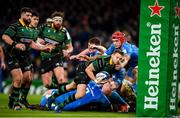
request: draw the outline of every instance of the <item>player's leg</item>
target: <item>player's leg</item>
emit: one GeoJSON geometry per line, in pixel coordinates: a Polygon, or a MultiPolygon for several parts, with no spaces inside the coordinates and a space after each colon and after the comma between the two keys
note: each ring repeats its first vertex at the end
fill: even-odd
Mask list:
{"type": "Polygon", "coordinates": [[[54,72],[51,71],[41,74],[42,81],[44,86],[49,89],[51,88],[52,77],[53,73],[54,72]]]}
{"type": "Polygon", "coordinates": [[[85,73],[85,71],[84,73],[81,69],[77,69],[76,73],[77,71],[77,73],[73,83],[71,83],[72,85],[68,87],[68,85],[66,89],[68,89],[68,90],[73,88],[76,83],[77,87],[77,92],[74,94],[73,94],[70,96],[63,102],[57,106],[55,110],[58,112],[60,112],[66,104],[68,104],[74,101],[83,97],[86,93],[86,86],[89,82],[90,80],[85,73]]]}
{"type": "Polygon", "coordinates": [[[66,83],[60,85],[58,89],[59,90],[55,92],[52,96],[48,98],[48,107],[51,108],[51,104],[56,101],[54,100],[59,96],[71,90],[76,88],[77,86],[75,82],[73,80],[72,82],[68,84],[66,83]]]}
{"type": "Polygon", "coordinates": [[[53,63],[52,61],[53,65],[52,63],[53,71],[54,73],[58,83],[56,84],[58,84],[57,89],[58,87],[58,91],[53,95],[51,99],[54,99],[60,95],[67,92],[67,91],[71,90],[72,87],[71,86],[73,83],[72,83],[69,85],[67,86],[70,86],[70,89],[69,89],[70,90],[66,89],[66,85],[69,84],[66,82],[68,82],[67,78],[65,76],[65,71],[63,67],[63,59],[59,56],[61,55],[57,55],[53,57],[53,63]]]}
{"type": "Polygon", "coordinates": [[[30,88],[32,82],[33,74],[31,70],[27,70],[29,71],[25,71],[23,74],[23,79],[21,89],[21,96],[20,103],[23,104],[27,109],[29,105],[27,98],[30,88]]]}
{"type": "Polygon", "coordinates": [[[23,78],[23,74],[20,68],[15,69],[11,70],[12,80],[13,78],[12,85],[12,89],[11,93],[9,97],[9,103],[8,105],[10,109],[19,110],[21,110],[21,107],[19,103],[19,99],[21,88],[21,82],[23,78]]]}
{"type": "Polygon", "coordinates": [[[56,87],[52,86],[52,82],[53,70],[53,66],[52,68],[53,63],[52,58],[44,58],[46,59],[42,59],[41,62],[41,67],[40,72],[42,81],[44,86],[49,89],[55,88],[56,87]]]}
{"type": "Polygon", "coordinates": [[[125,88],[126,83],[127,84],[131,86],[131,87],[136,83],[136,79],[133,78],[133,69],[135,68],[131,67],[130,67],[127,72],[125,76],[122,84],[121,89],[120,91],[123,92],[125,88]]]}
{"type": "Polygon", "coordinates": [[[61,103],[57,106],[55,108],[56,112],[61,112],[61,111],[64,107],[66,105],[75,101],[76,100],[81,98],[85,96],[86,92],[86,84],[78,84],[77,87],[77,92],[76,93],[71,95],[61,103]]]}
{"type": "Polygon", "coordinates": [[[68,82],[67,78],[64,77],[64,68],[60,66],[59,66],[55,68],[54,69],[54,73],[57,79],[59,85],[60,84],[68,82]]]}
{"type": "Polygon", "coordinates": [[[9,101],[8,106],[10,109],[21,110],[21,107],[19,103],[19,99],[21,87],[21,83],[23,78],[23,74],[21,69],[20,66],[19,62],[16,56],[14,55],[12,55],[8,53],[7,55],[8,69],[9,69],[12,76],[12,84],[11,91],[9,97],[9,101]]]}

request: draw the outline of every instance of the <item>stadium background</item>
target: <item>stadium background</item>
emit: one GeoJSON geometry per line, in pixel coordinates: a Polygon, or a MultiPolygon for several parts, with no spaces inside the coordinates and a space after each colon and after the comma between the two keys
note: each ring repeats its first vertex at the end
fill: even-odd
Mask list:
{"type": "MultiPolygon", "coordinates": [[[[0,35],[2,35],[4,29],[12,23],[16,22],[20,16],[20,9],[23,7],[29,7],[39,12],[40,16],[40,20],[39,25],[45,22],[46,18],[50,17],[51,13],[55,11],[64,10],[65,12],[65,18],[64,25],[68,30],[72,38],[73,42],[74,49],[73,54],[76,54],[87,47],[87,43],[88,39],[94,36],[99,36],[102,40],[102,45],[108,47],[111,43],[111,34],[116,30],[122,31],[127,30],[131,35],[134,43],[138,46],[139,30],[139,26],[140,0],[20,0],[16,1],[12,0],[1,1],[0,2],[1,7],[0,14],[0,35]]],[[[10,112],[14,113],[3,108],[7,103],[7,96],[1,95],[1,105],[0,107],[2,116],[8,116],[6,115],[15,116],[10,112]]],[[[8,85],[11,81],[11,78],[7,69],[0,73],[0,81],[3,80],[7,82],[8,85]]],[[[68,69],[70,78],[74,77],[74,68],[77,63],[68,62],[68,65],[65,66],[69,68],[68,69]]],[[[37,87],[40,83],[40,78],[36,68],[35,69],[35,74],[34,78],[36,82],[37,78],[39,81],[35,83],[37,87]]],[[[32,96],[32,102],[38,103],[40,96],[32,96]]],[[[49,114],[43,112],[43,115],[40,114],[40,112],[36,112],[33,116],[38,115],[41,116],[48,116],[49,114]]],[[[24,111],[24,114],[18,113],[17,116],[22,116],[25,114],[28,114],[29,111],[24,111]]],[[[39,58],[36,58],[35,63],[37,68],[39,63],[39,58]]],[[[32,52],[31,56],[33,59],[38,52],[32,52]]],[[[123,114],[127,117],[135,115],[133,114],[123,114]]],[[[86,115],[91,114],[88,116],[92,117],[95,115],[90,113],[86,114],[84,113],[86,117],[86,115]]],[[[106,113],[107,117],[112,117],[113,114],[107,114],[106,113]]],[[[114,114],[115,117],[119,116],[119,114],[114,114]]],[[[74,117],[79,116],[75,114],[73,112],[74,117]]],[[[1,39],[0,44],[4,45],[1,39]]],[[[54,114],[50,113],[50,116],[54,116],[54,114]]],[[[67,113],[71,118],[71,113],[67,113]]],[[[0,87],[0,92],[2,92],[1,85],[0,87]]],[[[83,112],[81,116],[83,118],[83,112]]],[[[32,115],[30,111],[30,115],[32,115]]],[[[98,114],[100,117],[102,116],[98,114]]]]}
{"type": "MultiPolygon", "coordinates": [[[[122,1],[114,0],[20,0],[16,1],[10,0],[6,0],[6,4],[4,4],[4,1],[0,1],[0,4],[3,5],[1,10],[0,17],[1,17],[0,22],[0,35],[2,35],[4,29],[12,23],[16,22],[20,16],[20,9],[25,6],[33,9],[39,12],[40,16],[40,20],[39,25],[40,25],[46,21],[46,18],[50,17],[51,13],[55,11],[64,10],[65,12],[65,19],[64,24],[70,33],[73,43],[74,49],[73,54],[77,54],[81,51],[87,47],[87,43],[88,39],[94,36],[100,36],[103,46],[108,47],[111,43],[111,34],[116,30],[125,31],[123,30],[129,31],[131,35],[133,40],[136,45],[138,44],[139,18],[140,0],[133,1],[135,0],[120,0],[122,1]]],[[[39,63],[39,58],[35,58],[33,57],[38,56],[38,52],[32,52],[31,56],[34,60],[35,68],[35,75],[34,79],[40,78],[38,72],[39,63]]],[[[74,75],[74,68],[76,65],[76,63],[71,61],[71,62],[66,63],[68,67],[69,74],[69,78],[72,78],[74,75]]],[[[3,77],[1,76],[2,79],[10,78],[7,69],[3,73],[3,77]]]]}

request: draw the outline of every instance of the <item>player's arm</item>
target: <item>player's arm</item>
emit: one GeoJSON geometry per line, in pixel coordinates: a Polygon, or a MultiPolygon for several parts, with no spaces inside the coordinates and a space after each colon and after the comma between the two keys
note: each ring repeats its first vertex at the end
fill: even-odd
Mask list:
{"type": "Polygon", "coordinates": [[[84,57],[88,59],[86,60],[92,61],[100,58],[102,56],[98,54],[99,55],[97,55],[90,57],[88,56],[84,57]]]}
{"type": "Polygon", "coordinates": [[[55,47],[56,46],[50,45],[41,45],[43,44],[40,45],[33,41],[32,41],[29,46],[33,49],[41,51],[46,51],[51,52],[55,47]]]}
{"type": "Polygon", "coordinates": [[[3,69],[7,68],[6,67],[4,60],[4,52],[1,46],[0,47],[0,58],[1,66],[0,67],[3,69]]]}
{"type": "Polygon", "coordinates": [[[65,50],[63,50],[63,53],[64,57],[69,57],[70,55],[73,51],[72,40],[68,31],[65,29],[66,31],[66,37],[64,38],[66,38],[65,42],[66,48],[65,46],[65,50]]]}
{"type": "MultiPolygon", "coordinates": [[[[89,50],[90,49],[86,49],[84,50],[78,54],[70,56],[70,60],[76,59],[79,60],[83,60],[85,58],[84,55],[88,54],[89,50]]],[[[86,60],[88,61],[89,60],[85,59],[86,60]]]]}
{"type": "Polygon", "coordinates": [[[103,61],[101,57],[100,59],[98,59],[94,61],[90,64],[88,64],[90,65],[86,67],[85,71],[91,80],[95,80],[93,81],[97,82],[95,76],[93,72],[99,72],[99,71],[103,69],[101,68],[104,68],[105,63],[104,65],[103,61]]]}
{"type": "Polygon", "coordinates": [[[3,35],[2,36],[2,40],[9,45],[10,45],[14,48],[16,48],[20,50],[24,51],[26,47],[25,46],[24,44],[15,42],[16,41],[13,41],[12,37],[14,37],[16,33],[16,31],[17,25],[10,25],[5,31],[3,35]]]}
{"type": "Polygon", "coordinates": [[[95,71],[93,64],[91,63],[90,65],[86,67],[85,71],[89,78],[94,81],[96,80],[95,76],[93,72],[95,71]]]}
{"type": "Polygon", "coordinates": [[[104,54],[106,52],[106,48],[104,46],[92,44],[91,47],[99,51],[99,54],[104,54]]]}
{"type": "Polygon", "coordinates": [[[111,46],[106,50],[104,54],[109,55],[111,55],[115,49],[115,47],[112,43],[111,46]]]}

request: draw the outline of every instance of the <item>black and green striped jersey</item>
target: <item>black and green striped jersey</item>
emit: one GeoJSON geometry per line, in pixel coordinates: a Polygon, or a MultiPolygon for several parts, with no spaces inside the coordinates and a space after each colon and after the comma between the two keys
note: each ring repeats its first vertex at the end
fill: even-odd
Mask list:
{"type": "Polygon", "coordinates": [[[101,71],[105,71],[109,73],[113,73],[117,70],[115,70],[115,66],[112,62],[111,56],[102,56],[101,58],[92,62],[93,66],[95,70],[95,73],[97,73],[101,71]]]}
{"type": "Polygon", "coordinates": [[[78,67],[85,71],[86,67],[92,63],[95,70],[94,74],[95,73],[96,74],[101,71],[106,71],[110,73],[112,73],[116,72],[115,67],[115,66],[112,62],[111,56],[110,56],[102,55],[104,56],[100,56],[102,57],[98,59],[93,61],[89,61],[84,63],[80,65],[82,67],[78,67]]]}
{"type": "MultiPolygon", "coordinates": [[[[34,41],[36,40],[39,33],[39,30],[35,28],[32,28],[25,26],[22,20],[19,20],[19,21],[15,23],[10,25],[4,32],[3,34],[5,34],[9,36],[10,38],[18,43],[22,43],[26,45],[27,50],[29,49],[28,47],[32,40],[34,41]]],[[[18,50],[14,49],[13,48],[14,52],[19,52],[18,50]]],[[[8,49],[11,49],[12,47],[13,46],[8,46],[8,49]]]]}
{"type": "Polygon", "coordinates": [[[66,45],[72,43],[72,40],[68,32],[65,27],[62,28],[58,30],[55,29],[51,26],[47,26],[49,25],[45,24],[43,25],[39,28],[40,32],[39,37],[45,40],[46,44],[48,43],[56,46],[56,47],[51,53],[45,52],[41,52],[42,59],[43,58],[48,58],[58,53],[62,53],[62,49],[64,49],[66,45]]]}

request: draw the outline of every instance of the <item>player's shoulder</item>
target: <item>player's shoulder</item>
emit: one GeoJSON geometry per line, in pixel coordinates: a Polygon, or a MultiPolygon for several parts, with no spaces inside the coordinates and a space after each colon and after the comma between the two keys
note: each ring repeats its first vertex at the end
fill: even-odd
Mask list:
{"type": "Polygon", "coordinates": [[[109,60],[111,56],[109,55],[103,55],[102,54],[101,59],[105,60],[109,60]]]}
{"type": "Polygon", "coordinates": [[[22,25],[18,22],[15,22],[11,24],[10,23],[9,27],[18,27],[22,25]]]}
{"type": "Polygon", "coordinates": [[[67,28],[63,26],[61,30],[61,32],[65,33],[69,33],[68,32],[67,28]]]}

